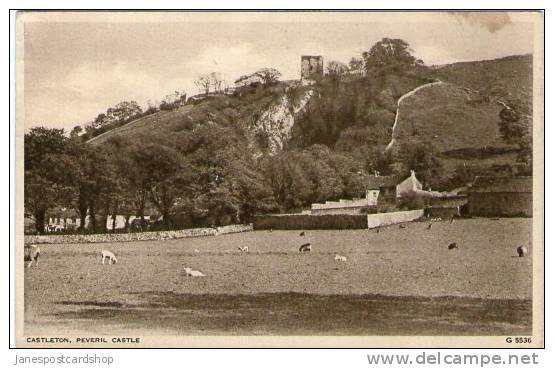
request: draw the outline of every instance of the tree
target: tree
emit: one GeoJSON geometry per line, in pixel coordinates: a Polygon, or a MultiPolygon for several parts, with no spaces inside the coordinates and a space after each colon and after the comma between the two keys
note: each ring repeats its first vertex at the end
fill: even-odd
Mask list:
{"type": "Polygon", "coordinates": [[[107,111],[98,115],[92,123],[92,127],[96,129],[107,126],[118,125],[125,123],[138,116],[142,113],[142,109],[136,101],[122,101],[114,106],[107,109],[107,111]]]}
{"type": "Polygon", "coordinates": [[[207,95],[209,93],[212,86],[212,79],[211,79],[209,74],[205,75],[201,75],[194,83],[197,87],[207,95]]]}
{"type": "Polygon", "coordinates": [[[375,147],[369,160],[367,168],[370,173],[377,173],[380,175],[391,175],[393,170],[392,171],[392,166],[394,162],[394,158],[390,152],[385,152],[385,147],[381,146],[375,147]]]}
{"type": "Polygon", "coordinates": [[[414,170],[421,181],[424,188],[435,187],[439,187],[444,184],[442,163],[437,159],[437,153],[433,145],[429,142],[422,143],[405,143],[401,146],[398,159],[400,163],[400,170],[402,174],[408,174],[410,170],[414,170]]]}
{"type": "Polygon", "coordinates": [[[255,76],[261,79],[262,83],[267,86],[274,84],[278,81],[281,76],[281,74],[277,69],[273,68],[263,68],[252,74],[255,76]]]}
{"type": "Polygon", "coordinates": [[[81,126],[77,125],[71,130],[70,134],[70,138],[74,139],[78,139],[81,134],[82,134],[83,130],[83,129],[81,126]]]}
{"type": "Polygon", "coordinates": [[[168,229],[171,227],[171,221],[172,209],[176,205],[176,201],[186,187],[187,182],[186,179],[187,169],[179,152],[169,146],[154,143],[150,143],[139,147],[134,147],[132,154],[132,158],[137,167],[131,173],[132,177],[131,180],[136,182],[139,208],[140,212],[144,211],[145,197],[147,193],[149,198],[163,217],[164,226],[168,229]]]}
{"type": "Polygon", "coordinates": [[[119,159],[117,163],[120,174],[128,184],[127,185],[128,188],[126,194],[132,212],[140,218],[141,229],[146,229],[146,222],[144,217],[150,188],[150,180],[147,167],[143,163],[142,148],[128,143],[125,147],[119,150],[119,159]]]}
{"type": "Polygon", "coordinates": [[[340,77],[348,72],[348,68],[347,65],[341,62],[335,61],[329,61],[327,64],[327,74],[332,77],[335,78],[340,79],[340,77]]]}
{"type": "Polygon", "coordinates": [[[235,80],[234,84],[238,87],[242,87],[257,83],[262,83],[262,81],[260,77],[256,75],[243,75],[235,80]]]}
{"type": "Polygon", "coordinates": [[[348,64],[348,67],[350,71],[360,71],[364,69],[364,61],[362,58],[352,57],[348,64]]]}
{"type": "Polygon", "coordinates": [[[527,166],[532,167],[532,123],[531,108],[518,99],[512,99],[503,104],[503,108],[499,113],[500,120],[498,124],[500,133],[504,141],[509,144],[513,144],[518,146],[520,150],[517,157],[518,161],[523,163],[527,166]]]}
{"type": "MultiPolygon", "coordinates": [[[[162,100],[162,101],[159,106],[160,110],[172,110],[186,103],[186,99],[187,95],[184,91],[175,91],[174,93],[166,95],[162,100]]],[[[150,106],[149,108],[149,110],[152,111],[150,106]]]]}
{"type": "Polygon", "coordinates": [[[80,218],[80,231],[85,231],[85,222],[88,214],[90,217],[90,229],[92,232],[105,231],[106,221],[103,221],[101,229],[97,225],[96,217],[99,213],[106,218],[110,209],[110,194],[113,192],[114,184],[118,179],[118,174],[108,163],[108,158],[104,151],[85,144],[80,144],[72,146],[72,169],[70,170],[72,177],[72,184],[75,189],[74,195],[72,197],[72,203],[80,218]]]}
{"type": "Polygon", "coordinates": [[[221,73],[213,72],[208,75],[208,76],[214,91],[217,92],[221,92],[225,83],[225,82],[222,77],[221,73]]]}
{"type": "Polygon", "coordinates": [[[373,45],[369,51],[363,52],[363,59],[367,73],[384,69],[385,68],[397,68],[404,69],[423,65],[423,62],[412,55],[413,50],[410,48],[408,43],[400,39],[383,38],[382,40],[373,45]]]}
{"type": "Polygon", "coordinates": [[[39,127],[30,130],[24,137],[24,190],[25,212],[32,214],[35,219],[36,231],[41,235],[44,231],[47,211],[58,204],[66,202],[68,195],[71,191],[71,182],[69,173],[71,168],[71,157],[68,153],[69,140],[65,135],[63,129],[50,129],[39,127]]]}

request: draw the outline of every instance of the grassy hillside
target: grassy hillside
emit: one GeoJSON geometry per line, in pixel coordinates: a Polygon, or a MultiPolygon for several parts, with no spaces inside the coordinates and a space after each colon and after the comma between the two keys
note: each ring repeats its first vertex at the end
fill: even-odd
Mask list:
{"type": "Polygon", "coordinates": [[[461,88],[452,84],[444,83],[420,91],[415,95],[403,101],[400,110],[395,135],[399,144],[406,141],[432,140],[433,145],[441,152],[465,148],[478,148],[495,145],[503,145],[498,130],[498,116],[501,106],[492,102],[472,103],[470,95],[461,88]]]}
{"type": "Polygon", "coordinates": [[[231,95],[212,96],[196,104],[189,104],[170,111],[160,111],[138,119],[127,124],[109,131],[87,141],[93,145],[101,145],[113,137],[120,136],[133,140],[137,139],[147,141],[153,136],[175,139],[181,135],[190,133],[199,125],[214,123],[222,127],[234,127],[238,133],[244,135],[249,128],[268,107],[280,100],[283,95],[286,86],[282,84],[265,88],[243,89],[239,94],[231,95]]]}
{"type": "Polygon", "coordinates": [[[196,127],[212,124],[226,129],[257,157],[270,153],[275,154],[275,146],[285,151],[309,149],[312,145],[325,145],[337,152],[353,159],[359,167],[372,171],[379,160],[379,153],[391,139],[398,98],[417,87],[438,79],[444,83],[423,89],[402,101],[395,131],[396,144],[393,151],[398,152],[406,143],[431,142],[448,174],[461,164],[484,167],[500,164],[515,164],[516,150],[501,140],[498,125],[502,106],[497,102],[515,99],[530,107],[532,96],[532,55],[523,55],[493,60],[458,63],[420,70],[384,72],[364,78],[341,80],[325,77],[313,86],[299,86],[292,83],[280,83],[268,87],[260,86],[243,88],[233,95],[212,96],[195,104],[188,104],[171,111],[161,111],[141,118],[91,139],[91,145],[99,145],[118,135],[136,142],[155,142],[180,146],[194,137],[196,127]]]}
{"type": "Polygon", "coordinates": [[[188,118],[188,113],[192,110],[193,106],[191,105],[187,105],[172,111],[161,111],[138,119],[127,124],[99,135],[89,140],[88,142],[93,145],[100,145],[106,142],[109,138],[120,135],[128,138],[132,140],[153,129],[158,130],[163,129],[177,121],[186,121],[188,118]]]}
{"type": "Polygon", "coordinates": [[[508,145],[501,138],[498,124],[500,120],[499,113],[503,107],[497,101],[519,100],[528,107],[532,107],[532,55],[524,55],[492,60],[458,63],[442,66],[435,69],[433,75],[444,83],[420,91],[402,102],[395,134],[397,142],[394,150],[399,150],[403,144],[417,142],[431,142],[440,154],[440,158],[447,171],[451,171],[456,165],[465,164],[482,167],[506,164],[515,164],[516,148],[508,145]]]}
{"type": "Polygon", "coordinates": [[[455,63],[438,67],[435,72],[438,78],[444,81],[463,87],[469,87],[495,99],[499,99],[503,100],[516,98],[532,106],[533,82],[533,59],[532,55],[517,55],[498,59],[470,62],[465,62],[455,63]]]}

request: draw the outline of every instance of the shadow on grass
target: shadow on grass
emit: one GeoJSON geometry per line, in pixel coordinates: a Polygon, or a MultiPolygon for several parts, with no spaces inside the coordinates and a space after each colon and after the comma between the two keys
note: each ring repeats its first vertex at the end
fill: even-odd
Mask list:
{"type": "Polygon", "coordinates": [[[446,297],[427,298],[419,297],[396,297],[376,295],[322,295],[298,293],[268,293],[235,295],[219,294],[179,294],[171,292],[148,292],[134,294],[145,300],[138,307],[115,302],[100,303],[95,301],[64,301],[58,304],[82,306],[81,310],[55,313],[58,319],[97,321],[98,325],[123,324],[131,328],[154,329],[165,329],[176,334],[277,335],[526,335],[531,334],[531,300],[511,300],[446,297]]]}

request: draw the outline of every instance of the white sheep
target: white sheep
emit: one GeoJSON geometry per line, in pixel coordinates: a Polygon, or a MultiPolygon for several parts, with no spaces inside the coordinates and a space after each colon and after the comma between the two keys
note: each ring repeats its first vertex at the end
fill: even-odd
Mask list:
{"type": "Polygon", "coordinates": [[[184,268],[185,274],[186,276],[197,277],[203,277],[206,275],[201,272],[197,270],[192,270],[191,268],[187,267],[184,268]]]}
{"type": "Polygon", "coordinates": [[[102,250],[101,255],[102,263],[103,265],[105,261],[107,258],[110,265],[113,263],[117,263],[118,261],[113,252],[106,250],[102,250]]]}
{"type": "Polygon", "coordinates": [[[346,262],[347,258],[345,256],[341,256],[337,254],[336,253],[334,260],[337,261],[346,262]]]}
{"type": "Polygon", "coordinates": [[[242,247],[238,247],[239,251],[242,252],[249,252],[249,250],[248,246],[244,246],[242,247]]]}
{"type": "Polygon", "coordinates": [[[31,267],[31,266],[34,260],[36,266],[38,266],[38,260],[40,253],[40,249],[38,246],[34,245],[25,245],[24,248],[24,262],[30,262],[27,264],[27,268],[31,267]]]}

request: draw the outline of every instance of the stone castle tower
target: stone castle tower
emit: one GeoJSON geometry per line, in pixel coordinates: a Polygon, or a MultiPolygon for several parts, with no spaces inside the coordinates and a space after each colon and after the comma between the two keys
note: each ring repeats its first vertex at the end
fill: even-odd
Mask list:
{"type": "Polygon", "coordinates": [[[314,77],[319,77],[323,76],[324,72],[323,67],[323,56],[301,56],[301,80],[310,79],[314,79],[314,77]]]}

